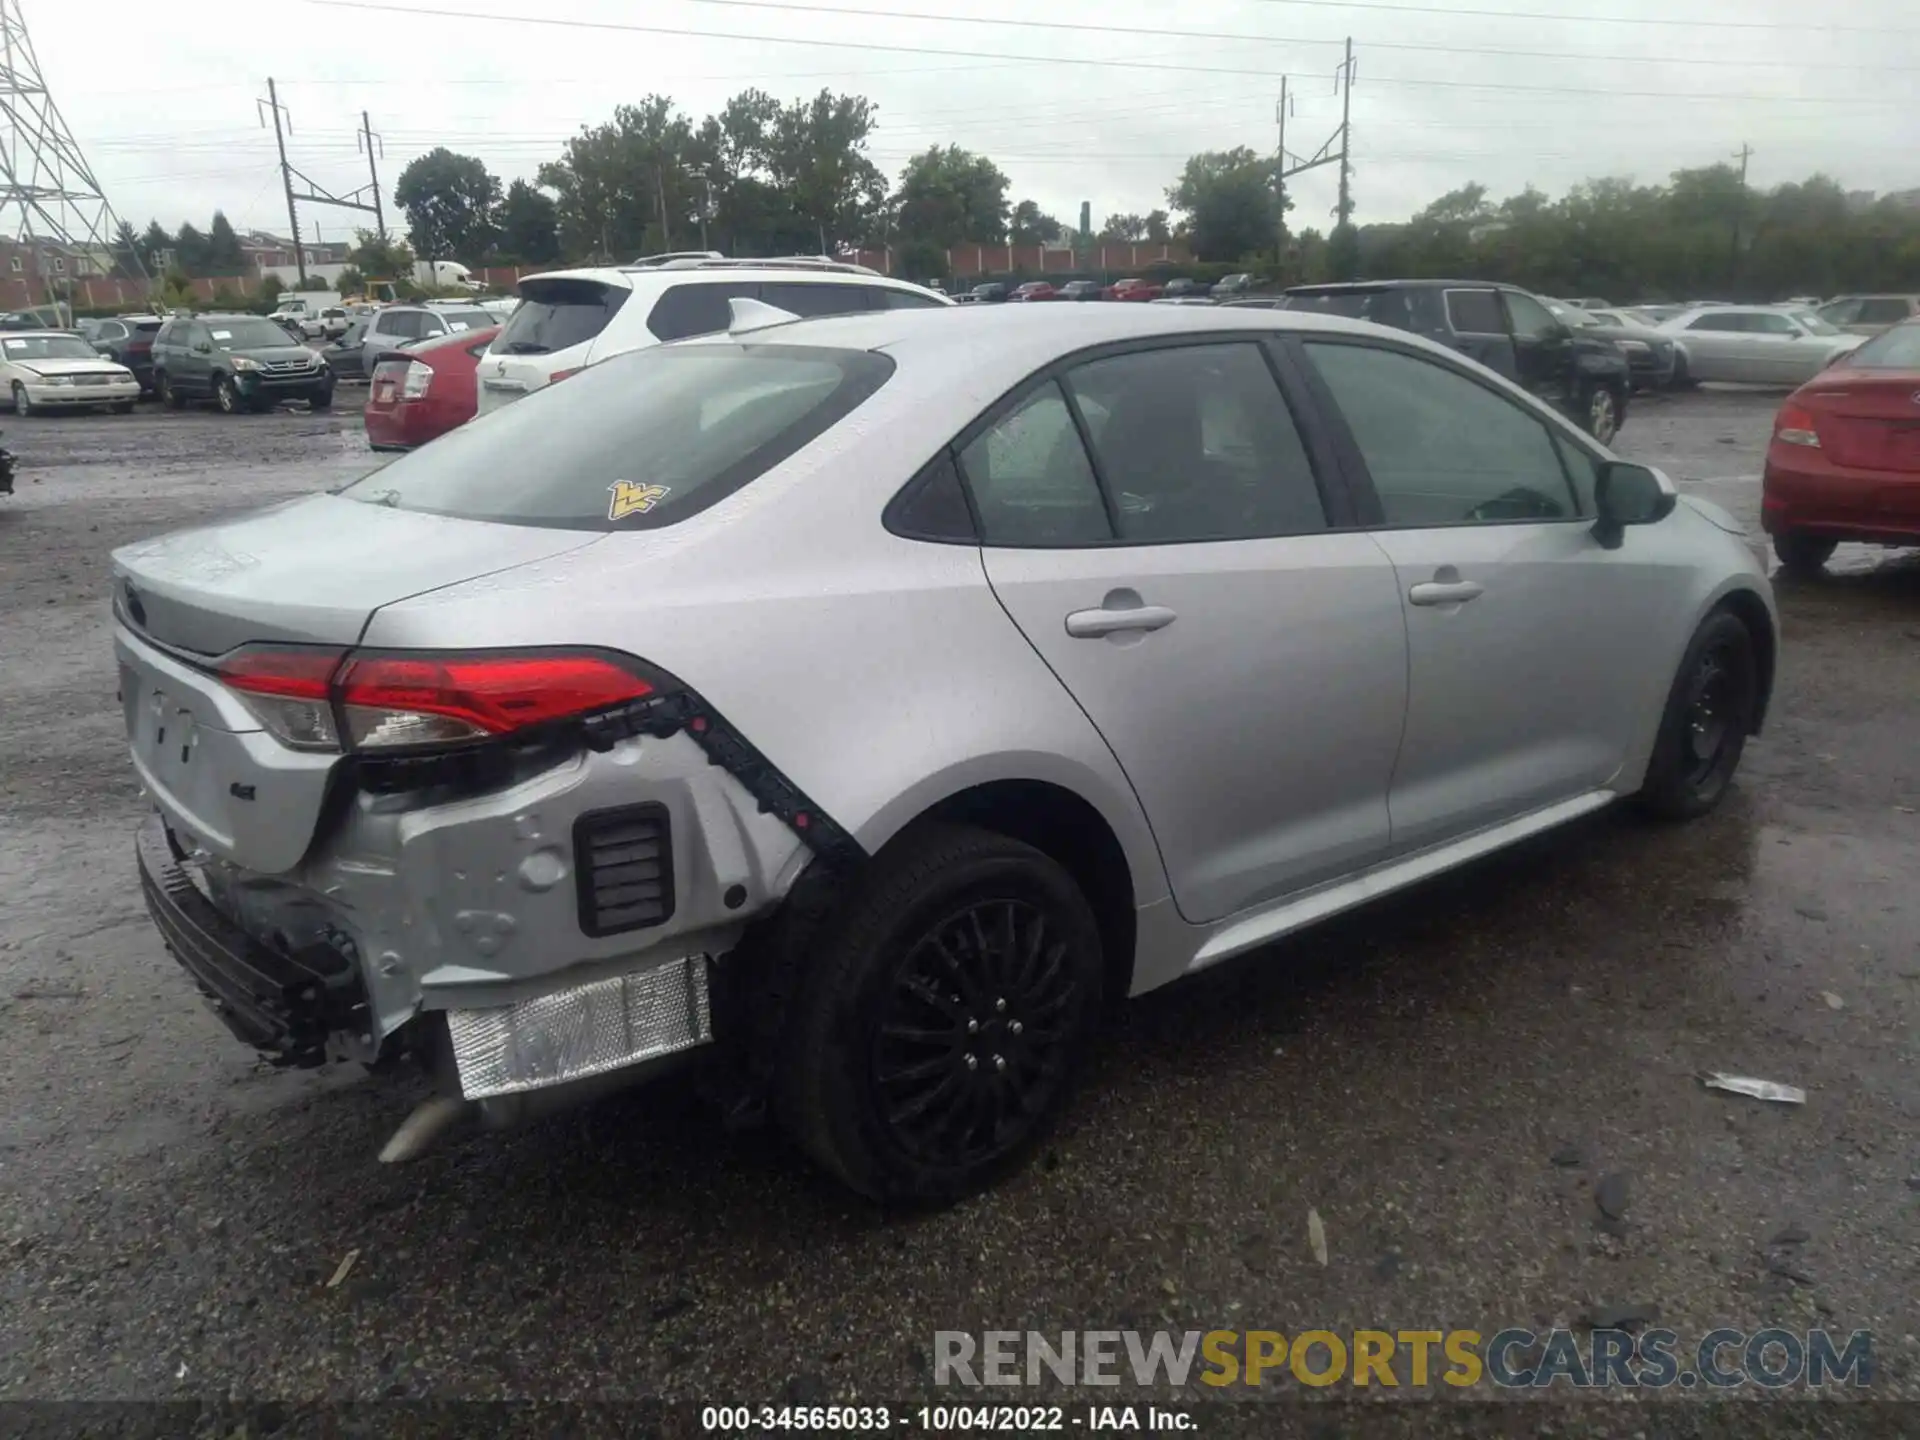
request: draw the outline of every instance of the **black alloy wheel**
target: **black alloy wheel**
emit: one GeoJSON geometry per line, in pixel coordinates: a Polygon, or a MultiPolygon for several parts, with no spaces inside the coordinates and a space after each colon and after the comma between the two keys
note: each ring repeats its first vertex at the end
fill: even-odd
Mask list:
{"type": "Polygon", "coordinates": [[[1760,706],[1760,677],[1754,638],[1742,619],[1723,609],[1707,617],[1691,642],[1674,683],[1638,802],[1642,809],[1665,819],[1692,819],[1708,813],[1720,802],[1730,785],[1760,706]]]}
{"type": "Polygon", "coordinates": [[[774,1099],[783,1124],[811,1157],[855,1191],[883,1201],[918,1203],[953,1200],[988,1185],[1030,1153],[1063,1110],[1100,1014],[1105,971],[1099,926],[1074,877],[1049,855],[1009,836],[971,827],[929,823],[897,838],[862,870],[799,949],[804,967],[786,1019],[774,1099]]]}
{"type": "Polygon", "coordinates": [[[1021,899],[976,900],[942,916],[909,945],[882,1003],[871,1051],[872,1103],[901,1149],[917,1161],[947,1170],[995,1165],[1022,1140],[1035,1119],[1047,1112],[1065,1077],[1070,1052],[1067,1030],[1078,997],[1065,939],[1051,928],[1043,910],[1021,899]]]}

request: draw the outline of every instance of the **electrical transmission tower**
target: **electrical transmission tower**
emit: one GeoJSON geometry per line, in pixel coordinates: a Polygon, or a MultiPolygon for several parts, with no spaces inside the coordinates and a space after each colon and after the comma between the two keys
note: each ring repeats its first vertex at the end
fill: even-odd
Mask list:
{"type": "MultiPolygon", "coordinates": [[[[73,136],[48,91],[17,0],[0,0],[0,237],[51,242],[88,251],[111,253],[118,223],[73,136]]],[[[146,272],[136,249],[132,255],[115,257],[146,272]]]]}

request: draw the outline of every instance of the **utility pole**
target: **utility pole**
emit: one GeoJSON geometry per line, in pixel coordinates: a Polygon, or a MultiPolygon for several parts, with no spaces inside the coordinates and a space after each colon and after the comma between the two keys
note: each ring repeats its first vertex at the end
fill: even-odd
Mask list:
{"type": "Polygon", "coordinates": [[[1345,57],[1342,67],[1342,120],[1340,130],[1340,168],[1338,210],[1338,225],[1345,228],[1350,222],[1352,203],[1350,189],[1350,101],[1353,82],[1354,62],[1352,41],[1350,37],[1346,40],[1345,57]]]}
{"type": "Polygon", "coordinates": [[[370,186],[378,235],[384,247],[387,237],[380,188],[375,160],[375,150],[377,141],[380,154],[384,155],[384,139],[371,131],[368,113],[363,109],[363,126],[359,137],[364,145],[369,166],[370,186]]]}
{"type": "Polygon", "coordinates": [[[1730,255],[1730,275],[1737,277],[1740,266],[1740,248],[1741,230],[1747,193],[1748,163],[1753,153],[1750,145],[1744,142],[1741,150],[1735,157],[1740,161],[1739,186],[1733,220],[1730,255]]]}
{"type": "Polygon", "coordinates": [[[1288,77],[1283,74],[1280,94],[1276,107],[1277,141],[1277,159],[1275,169],[1276,208],[1277,212],[1275,239],[1275,264],[1281,264],[1287,234],[1285,173],[1287,153],[1285,147],[1286,120],[1289,107],[1288,77]]]}
{"type": "MultiPolygon", "coordinates": [[[[268,79],[269,98],[264,102],[256,101],[257,108],[264,103],[271,112],[288,212],[291,234],[300,284],[303,289],[307,278],[304,251],[301,241],[293,188],[292,171],[287,159],[282,123],[282,107],[278,101],[274,79],[268,79]]],[[[286,128],[291,129],[289,115],[286,128]]]]}

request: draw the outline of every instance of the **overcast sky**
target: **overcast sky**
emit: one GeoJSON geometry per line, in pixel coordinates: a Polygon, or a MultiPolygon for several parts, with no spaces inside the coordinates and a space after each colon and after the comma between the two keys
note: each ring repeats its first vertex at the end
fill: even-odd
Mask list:
{"type": "MultiPolygon", "coordinates": [[[[1410,0],[1354,6],[1334,0],[1058,0],[1047,7],[1008,0],[816,0],[783,5],[705,0],[548,0],[519,8],[545,17],[703,34],[560,27],[511,16],[504,0],[410,0],[362,8],[300,0],[197,16],[139,0],[21,0],[46,79],[116,212],[136,225],[204,223],[218,207],[239,227],[287,228],[271,133],[254,107],[272,73],[292,120],[289,157],[319,184],[342,192],[366,181],[353,133],[365,108],[385,141],[381,178],[387,196],[406,161],[438,144],[481,157],[502,178],[531,177],[571,133],[650,91],[671,94],[696,120],[750,85],[787,99],[829,88],[873,98],[881,121],[870,152],[889,177],[929,143],[954,143],[989,155],[1013,178],[1012,199],[1031,198],[1069,224],[1085,199],[1095,216],[1157,207],[1188,153],[1244,145],[1271,152],[1281,74],[1296,95],[1286,149],[1308,156],[1335,132],[1341,110],[1333,79],[1344,36],[1354,39],[1358,77],[1352,96],[1356,220],[1399,220],[1447,189],[1478,179],[1498,197],[1532,184],[1555,194],[1586,177],[1621,174],[1648,183],[1753,146],[1750,179],[1760,188],[1825,170],[1851,188],[1885,191],[1920,186],[1920,10],[1896,0],[1563,0],[1488,0],[1410,0]],[[1037,19],[1077,28],[1028,28],[1037,19]]],[[[1326,226],[1337,188],[1335,166],[1296,178],[1294,226],[1326,226]]],[[[307,233],[342,239],[369,217],[303,206],[307,233]]]]}

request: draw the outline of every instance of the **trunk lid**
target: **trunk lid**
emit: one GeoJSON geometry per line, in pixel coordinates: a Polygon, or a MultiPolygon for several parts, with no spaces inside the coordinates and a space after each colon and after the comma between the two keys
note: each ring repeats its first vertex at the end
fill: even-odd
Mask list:
{"type": "Polygon", "coordinates": [[[183,531],[120,548],[113,555],[116,608],[131,629],[171,649],[211,658],[252,640],[349,645],[357,641],[374,611],[384,604],[582,547],[600,537],[590,533],[473,521],[404,510],[335,495],[309,497],[226,523],[183,531]]]}
{"type": "Polygon", "coordinates": [[[338,754],[296,751],[279,743],[204,663],[249,640],[352,646],[380,606],[590,545],[602,535],[453,519],[332,496],[316,496],[241,519],[122,548],[114,553],[117,660],[125,722],[135,770],[178,836],[253,872],[282,873],[299,864],[313,840],[338,754]]]}
{"type": "Polygon", "coordinates": [[[1836,464],[1852,468],[1908,472],[1920,476],[1920,371],[1874,371],[1843,369],[1830,372],[1801,389],[1796,399],[1812,416],[1823,449],[1836,464]]]}

